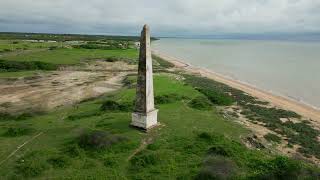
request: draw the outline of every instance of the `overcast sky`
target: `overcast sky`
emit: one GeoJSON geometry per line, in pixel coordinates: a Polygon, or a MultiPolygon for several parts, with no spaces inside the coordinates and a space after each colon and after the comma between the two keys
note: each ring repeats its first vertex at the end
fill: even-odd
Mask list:
{"type": "Polygon", "coordinates": [[[211,35],[225,33],[289,33],[320,32],[320,0],[157,0],[159,1],[151,0],[0,0],[0,31],[33,32],[74,33],[137,35],[143,24],[148,23],[154,35],[159,36],[192,35],[211,35]]]}

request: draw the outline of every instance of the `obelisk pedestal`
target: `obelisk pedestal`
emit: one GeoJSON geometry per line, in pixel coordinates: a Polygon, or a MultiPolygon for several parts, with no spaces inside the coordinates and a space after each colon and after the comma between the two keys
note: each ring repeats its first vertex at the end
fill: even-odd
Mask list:
{"type": "Polygon", "coordinates": [[[134,113],[132,113],[132,120],[131,125],[140,128],[147,130],[157,125],[157,116],[158,110],[154,108],[154,103],[153,80],[153,76],[152,59],[151,52],[150,35],[150,31],[149,27],[145,25],[141,33],[140,44],[140,51],[139,58],[138,73],[136,93],[136,97],[135,108],[134,113]]]}

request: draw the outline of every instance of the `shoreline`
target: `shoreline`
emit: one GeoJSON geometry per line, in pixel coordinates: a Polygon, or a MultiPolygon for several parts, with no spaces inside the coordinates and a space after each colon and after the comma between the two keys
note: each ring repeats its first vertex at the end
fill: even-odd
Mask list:
{"type": "Polygon", "coordinates": [[[276,106],[284,109],[293,111],[305,117],[313,120],[313,122],[320,126],[320,110],[316,108],[298,101],[291,99],[288,97],[280,96],[264,90],[262,90],[247,83],[232,79],[208,69],[193,66],[187,63],[183,62],[183,60],[167,55],[161,52],[156,50],[152,50],[152,54],[164,59],[174,64],[176,68],[184,70],[188,72],[199,74],[202,76],[209,78],[243,91],[255,97],[268,102],[276,106]]]}

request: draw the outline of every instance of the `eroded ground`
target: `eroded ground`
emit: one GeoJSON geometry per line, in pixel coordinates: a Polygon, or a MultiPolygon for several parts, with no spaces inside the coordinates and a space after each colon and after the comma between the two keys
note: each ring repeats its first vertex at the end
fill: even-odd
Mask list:
{"type": "Polygon", "coordinates": [[[46,111],[59,106],[66,105],[70,105],[81,101],[87,99],[99,96],[107,92],[113,91],[118,89],[122,86],[121,81],[125,76],[136,68],[136,66],[127,64],[123,62],[107,62],[100,60],[95,60],[97,61],[82,64],[81,66],[61,68],[61,70],[48,73],[39,73],[33,76],[29,77],[9,79],[0,79],[0,112],[8,112],[10,113],[36,111],[46,111]]]}

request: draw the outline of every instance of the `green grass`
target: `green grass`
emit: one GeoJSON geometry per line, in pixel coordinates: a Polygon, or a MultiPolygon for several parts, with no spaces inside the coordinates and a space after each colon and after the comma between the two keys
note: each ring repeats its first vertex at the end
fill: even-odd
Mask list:
{"type": "Polygon", "coordinates": [[[86,49],[69,49],[61,48],[63,49],[58,49],[45,51],[25,53],[26,54],[16,55],[4,56],[1,58],[6,60],[23,61],[39,61],[48,63],[59,64],[64,64],[68,65],[77,64],[81,61],[86,60],[101,58],[105,58],[114,56],[122,58],[125,58],[136,59],[138,54],[137,50],[133,49],[125,50],[102,50],[96,49],[92,50],[86,49]]]}
{"type": "MultiPolygon", "coordinates": [[[[241,137],[245,137],[249,132],[238,124],[225,119],[214,109],[204,111],[191,108],[185,101],[177,101],[156,105],[159,109],[159,119],[161,126],[148,135],[128,126],[131,120],[131,113],[117,110],[102,111],[101,107],[104,102],[111,100],[119,103],[132,102],[135,96],[135,88],[128,88],[105,96],[98,99],[84,102],[74,107],[67,107],[61,108],[47,114],[30,117],[18,121],[7,119],[0,122],[0,127],[28,126],[33,127],[33,134],[14,137],[0,137],[0,159],[3,159],[24,142],[40,132],[44,134],[29,143],[3,164],[0,169],[0,178],[5,179],[20,179],[24,178],[41,179],[52,178],[63,179],[191,179],[219,175],[219,170],[209,174],[205,170],[222,165],[242,179],[255,178],[264,175],[271,177],[294,177],[289,175],[294,171],[301,174],[302,170],[311,169],[311,167],[286,158],[276,157],[262,151],[250,150],[240,143],[241,137]],[[147,137],[152,138],[151,144],[128,160],[134,151],[140,146],[141,140],[147,137]],[[98,140],[92,140],[92,134],[87,132],[104,132],[98,134],[98,140]],[[102,148],[88,148],[100,143],[109,145],[102,148]],[[82,143],[78,141],[80,137],[85,137],[82,143]],[[118,142],[119,137],[125,139],[118,142]]],[[[175,80],[174,76],[163,74],[154,76],[155,90],[156,96],[176,93],[193,99],[202,95],[197,90],[181,81],[175,80]]],[[[6,128],[0,128],[0,134],[5,134],[6,128]]]]}
{"type": "Polygon", "coordinates": [[[41,49],[48,48],[52,46],[58,46],[62,44],[60,43],[50,42],[30,42],[19,40],[0,40],[0,52],[4,51],[6,49],[10,50],[9,52],[15,51],[18,50],[28,50],[41,49]]]}

